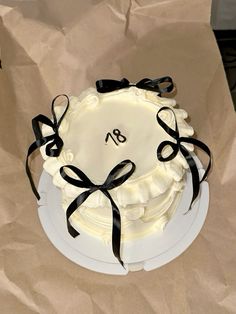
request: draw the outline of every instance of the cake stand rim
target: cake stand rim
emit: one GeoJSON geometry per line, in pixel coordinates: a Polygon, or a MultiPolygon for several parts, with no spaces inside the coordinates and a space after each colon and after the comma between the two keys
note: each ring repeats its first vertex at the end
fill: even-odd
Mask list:
{"type": "MultiPolygon", "coordinates": [[[[41,175],[39,183],[39,190],[41,193],[42,197],[38,203],[39,204],[38,213],[40,221],[45,232],[51,242],[62,254],[75,263],[88,269],[98,272],[113,275],[126,275],[133,264],[139,264],[139,262],[130,263],[126,265],[126,269],[122,268],[120,264],[101,261],[87,256],[77,251],[75,252],[74,248],[69,245],[57,232],[54,226],[48,218],[48,214],[45,195],[42,192],[42,187],[45,182],[45,176],[49,176],[44,170],[41,175]]],[[[195,219],[193,224],[190,229],[194,232],[191,237],[187,236],[187,232],[181,241],[175,244],[173,250],[168,250],[156,256],[143,261],[143,264],[141,268],[148,271],[163,266],[179,256],[189,247],[199,234],[207,216],[209,201],[209,187],[206,181],[201,184],[201,193],[199,198],[202,214],[195,216],[199,219],[195,219]]],[[[199,169],[203,168],[202,167],[200,160],[196,157],[199,169]]]]}

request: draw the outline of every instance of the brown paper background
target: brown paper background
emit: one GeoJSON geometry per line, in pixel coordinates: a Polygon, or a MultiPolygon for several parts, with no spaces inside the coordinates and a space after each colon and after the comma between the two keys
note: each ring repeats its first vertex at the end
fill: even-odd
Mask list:
{"type": "MultiPolygon", "coordinates": [[[[207,0],[113,1],[48,1],[9,1],[0,0],[0,52],[2,63],[0,71],[0,185],[0,311],[5,314],[60,313],[97,313],[159,313],[163,314],[206,313],[236,313],[236,257],[235,242],[236,224],[235,197],[236,165],[235,116],[219,52],[209,23],[211,2],[207,0]],[[177,101],[189,114],[198,138],[210,145],[214,158],[213,169],[209,177],[210,191],[210,208],[204,227],[194,243],[179,257],[170,263],[154,271],[130,273],[124,277],[104,275],[87,270],[71,262],[55,249],[44,234],[38,218],[36,201],[32,193],[24,171],[25,154],[33,138],[31,127],[31,118],[40,113],[50,116],[50,102],[55,95],[62,93],[77,95],[84,89],[93,85],[97,79],[126,77],[131,81],[137,81],[144,77],[159,77],[164,75],[172,76],[177,86],[177,101]]],[[[42,159],[38,158],[31,164],[35,175],[41,172],[42,159]]]]}

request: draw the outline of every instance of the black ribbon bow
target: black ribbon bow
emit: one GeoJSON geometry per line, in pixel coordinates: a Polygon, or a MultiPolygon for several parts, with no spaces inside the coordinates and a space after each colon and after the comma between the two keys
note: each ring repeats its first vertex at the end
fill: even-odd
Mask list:
{"type": "Polygon", "coordinates": [[[38,200],[41,198],[37,190],[34,182],[32,176],[29,165],[29,158],[32,153],[38,148],[47,143],[46,148],[46,155],[52,157],[56,157],[60,155],[61,150],[63,146],[63,141],[60,137],[58,131],[59,133],[59,127],[68,109],[69,105],[69,99],[67,95],[62,94],[55,97],[52,102],[51,109],[53,118],[53,122],[47,117],[41,114],[32,119],[32,127],[35,135],[36,141],[31,144],[28,150],[26,161],[26,171],[33,191],[38,200]],[[54,107],[55,101],[62,96],[67,98],[67,104],[64,112],[58,122],[55,114],[54,107]],[[41,132],[40,123],[50,126],[54,132],[53,134],[44,137],[41,132]]]}
{"type": "Polygon", "coordinates": [[[60,173],[63,179],[69,183],[77,187],[83,188],[87,188],[88,190],[83,192],[77,197],[72,202],[69,206],[66,211],[67,226],[69,234],[74,238],[80,234],[77,230],[74,229],[69,220],[70,217],[79,206],[93,193],[99,189],[109,200],[111,204],[112,208],[112,246],[113,252],[115,256],[124,268],[123,262],[120,256],[121,227],[121,219],[119,209],[113,200],[111,196],[108,191],[121,185],[132,175],[135,170],[135,165],[132,161],[128,160],[124,160],[117,165],[111,170],[104,183],[101,185],[94,184],[81,170],[76,167],[72,165],[67,165],[60,168],[60,173]],[[72,170],[80,179],[80,180],[72,178],[65,172],[65,168],[72,170]],[[118,177],[119,173],[128,165],[131,165],[131,169],[126,173],[118,177]]]}
{"type": "Polygon", "coordinates": [[[211,167],[211,153],[209,148],[202,142],[193,138],[185,137],[180,137],[176,117],[174,111],[168,107],[162,107],[157,113],[157,120],[161,127],[172,137],[176,140],[176,143],[169,141],[165,141],[161,142],[157,149],[157,156],[158,160],[164,162],[169,161],[176,157],[179,151],[183,154],[189,166],[191,172],[192,178],[193,193],[190,208],[197,197],[199,193],[200,187],[200,183],[206,179],[208,174],[211,167]],[[207,167],[201,180],[200,181],[199,176],[198,169],[194,160],[190,152],[180,143],[190,143],[197,146],[206,153],[209,157],[209,161],[207,167]],[[173,113],[175,120],[175,130],[172,129],[160,118],[159,113],[164,110],[169,110],[173,113]],[[163,157],[162,152],[166,146],[170,146],[172,148],[172,152],[167,157],[163,157]]]}
{"type": "Polygon", "coordinates": [[[172,92],[174,88],[174,86],[172,78],[168,76],[164,76],[166,77],[163,77],[152,80],[148,78],[145,78],[141,80],[135,84],[130,84],[130,82],[125,78],[124,78],[120,81],[108,79],[105,79],[96,81],[96,85],[97,91],[101,93],[105,93],[130,87],[132,86],[136,86],[138,88],[151,91],[158,92],[162,97],[162,94],[172,92]],[[163,87],[160,86],[166,84],[167,82],[167,86],[163,87]]]}

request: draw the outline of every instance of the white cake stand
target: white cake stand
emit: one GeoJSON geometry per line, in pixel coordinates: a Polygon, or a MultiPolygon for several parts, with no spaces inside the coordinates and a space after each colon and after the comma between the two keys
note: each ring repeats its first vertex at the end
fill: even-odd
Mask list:
{"type": "MultiPolygon", "coordinates": [[[[209,201],[209,190],[207,181],[201,184],[199,196],[193,205],[191,210],[187,212],[190,202],[192,194],[192,186],[190,173],[187,174],[187,182],[180,204],[173,217],[167,225],[163,232],[157,232],[142,239],[136,240],[135,242],[129,241],[122,243],[121,257],[124,256],[125,269],[119,264],[112,252],[111,244],[107,245],[101,240],[84,233],[80,229],[80,235],[75,239],[70,236],[67,230],[66,225],[65,213],[61,206],[61,191],[53,185],[51,177],[43,170],[40,180],[38,189],[41,196],[38,211],[39,217],[44,230],[50,240],[57,249],[65,256],[77,264],[94,271],[108,274],[119,275],[125,275],[130,271],[135,271],[143,269],[149,271],[164,265],[177,257],[186,250],[198,235],[204,223],[207,213],[209,201]]],[[[202,165],[199,160],[195,157],[200,173],[203,173],[202,165]]]]}

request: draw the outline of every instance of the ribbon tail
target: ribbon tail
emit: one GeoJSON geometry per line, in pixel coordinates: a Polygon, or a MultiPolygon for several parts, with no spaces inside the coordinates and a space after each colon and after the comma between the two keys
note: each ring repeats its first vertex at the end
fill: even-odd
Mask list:
{"type": "Polygon", "coordinates": [[[52,139],[54,137],[51,135],[49,136],[40,138],[36,138],[36,141],[31,144],[28,150],[28,154],[27,152],[25,167],[27,175],[31,185],[32,190],[37,199],[40,200],[40,196],[35,185],[29,165],[29,159],[30,155],[40,147],[46,143],[47,141],[52,139]]]}
{"type": "Polygon", "coordinates": [[[122,260],[120,255],[121,237],[121,219],[119,210],[117,206],[110,195],[108,191],[104,190],[101,191],[107,196],[110,201],[112,208],[112,219],[113,217],[112,226],[112,247],[113,253],[118,260],[122,267],[125,269],[124,264],[122,260]]]}
{"type": "Polygon", "coordinates": [[[209,159],[207,167],[201,180],[200,179],[200,183],[206,179],[208,174],[211,167],[212,159],[210,150],[207,145],[200,141],[196,139],[192,138],[183,138],[185,142],[193,144],[198,147],[208,155],[209,159]]]}
{"type": "Polygon", "coordinates": [[[66,213],[67,227],[68,231],[73,238],[77,237],[80,233],[72,226],[69,219],[70,217],[74,212],[89,196],[89,195],[94,192],[91,190],[89,190],[82,193],[76,198],[75,199],[69,206],[66,211],[66,213]]]}
{"type": "Polygon", "coordinates": [[[180,145],[180,150],[183,155],[185,158],[189,166],[191,173],[192,179],[193,193],[192,198],[189,209],[191,209],[193,203],[197,197],[199,193],[200,188],[200,184],[199,175],[198,169],[194,160],[190,153],[187,150],[184,146],[180,145]]]}
{"type": "Polygon", "coordinates": [[[25,166],[27,175],[33,192],[37,199],[40,200],[40,196],[35,185],[29,165],[29,158],[32,153],[38,148],[38,146],[36,142],[35,142],[31,144],[28,150],[25,166]]]}

